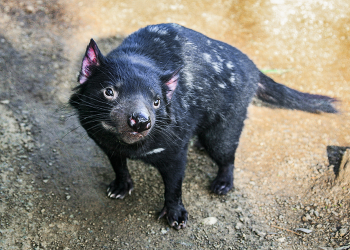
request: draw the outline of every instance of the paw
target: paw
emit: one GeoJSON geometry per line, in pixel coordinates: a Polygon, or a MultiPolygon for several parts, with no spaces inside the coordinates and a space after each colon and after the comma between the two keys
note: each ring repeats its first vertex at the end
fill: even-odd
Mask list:
{"type": "Polygon", "coordinates": [[[212,192],[217,193],[215,194],[223,195],[233,188],[233,178],[230,176],[220,176],[218,175],[214,180],[211,185],[211,188],[212,192]]]}
{"type": "Polygon", "coordinates": [[[107,190],[107,195],[109,198],[122,199],[124,198],[127,193],[129,193],[130,196],[133,189],[133,183],[131,179],[128,180],[123,182],[124,181],[119,181],[115,180],[111,182],[107,190]]]}
{"type": "Polygon", "coordinates": [[[188,218],[188,214],[186,210],[182,204],[180,205],[170,206],[165,205],[160,214],[159,219],[165,216],[166,216],[168,222],[170,226],[176,228],[174,229],[178,229],[185,228],[188,218]]]}

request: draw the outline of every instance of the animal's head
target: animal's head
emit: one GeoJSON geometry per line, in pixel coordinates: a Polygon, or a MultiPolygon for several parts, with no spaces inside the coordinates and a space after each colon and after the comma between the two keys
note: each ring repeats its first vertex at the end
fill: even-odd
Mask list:
{"type": "Polygon", "coordinates": [[[180,68],[174,71],[162,72],[156,68],[150,59],[139,55],[127,55],[121,54],[104,57],[98,48],[96,43],[91,39],[82,62],[81,70],[78,79],[79,85],[75,90],[77,91],[70,97],[70,103],[77,111],[82,125],[90,135],[96,136],[100,133],[110,133],[111,138],[130,144],[141,141],[149,135],[152,130],[156,130],[157,125],[164,124],[169,116],[169,108],[172,97],[178,83],[180,68]]]}

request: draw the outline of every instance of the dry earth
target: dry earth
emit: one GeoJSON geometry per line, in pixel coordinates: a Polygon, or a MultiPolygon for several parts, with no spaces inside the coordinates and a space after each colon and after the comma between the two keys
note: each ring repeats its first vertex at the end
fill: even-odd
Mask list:
{"type": "Polygon", "coordinates": [[[342,154],[350,144],[350,74],[349,70],[350,46],[350,7],[347,1],[290,1],[284,0],[250,1],[114,1],[2,0],[0,6],[0,249],[256,249],[350,249],[349,182],[337,178],[342,154]],[[246,53],[266,72],[276,80],[299,90],[333,96],[339,99],[340,115],[316,114],[251,106],[237,155],[235,190],[224,196],[211,195],[208,187],[216,172],[216,167],[204,152],[190,148],[184,190],[184,203],[190,214],[188,228],[179,231],[169,228],[165,220],[155,219],[163,204],[163,185],[159,174],[151,167],[137,161],[128,161],[135,184],[135,192],[123,200],[115,200],[106,198],[106,187],[113,178],[112,170],[106,158],[80,127],[73,112],[66,104],[75,82],[82,54],[90,37],[95,37],[105,54],[118,44],[124,36],[149,23],[177,22],[234,45],[246,53]]]}

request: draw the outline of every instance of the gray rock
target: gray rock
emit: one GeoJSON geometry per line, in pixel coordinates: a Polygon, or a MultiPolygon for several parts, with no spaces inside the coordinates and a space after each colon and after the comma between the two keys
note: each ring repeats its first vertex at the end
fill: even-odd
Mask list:
{"type": "Polygon", "coordinates": [[[235,228],[235,229],[239,230],[243,227],[243,223],[239,222],[237,222],[235,228]]]}
{"type": "Polygon", "coordinates": [[[307,221],[311,221],[312,219],[310,215],[308,214],[306,214],[306,215],[302,217],[302,221],[307,222],[307,221]]]}
{"type": "Polygon", "coordinates": [[[205,218],[202,220],[202,224],[207,225],[215,225],[213,224],[217,223],[217,218],[213,217],[208,217],[206,218],[205,218]]]}
{"type": "Polygon", "coordinates": [[[294,230],[296,231],[300,231],[308,234],[312,232],[312,230],[304,228],[298,228],[294,230]]]}
{"type": "Polygon", "coordinates": [[[282,238],[279,238],[276,240],[282,243],[285,242],[286,238],[284,237],[280,237],[282,238]]]}
{"type": "Polygon", "coordinates": [[[348,228],[346,227],[342,227],[341,229],[340,227],[339,234],[342,238],[344,235],[346,235],[347,231],[348,233],[348,228]]]}
{"type": "Polygon", "coordinates": [[[316,210],[314,210],[314,215],[317,217],[319,217],[319,212],[316,210]]]}

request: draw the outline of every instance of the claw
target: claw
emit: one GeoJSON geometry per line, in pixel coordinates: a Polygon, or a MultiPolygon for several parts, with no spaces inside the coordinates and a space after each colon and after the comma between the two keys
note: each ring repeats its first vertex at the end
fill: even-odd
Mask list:
{"type": "Polygon", "coordinates": [[[124,197],[124,195],[121,195],[119,194],[114,198],[119,199],[123,199],[124,197]]]}
{"type": "Polygon", "coordinates": [[[107,192],[111,191],[110,190],[110,187],[108,187],[107,192]]]}
{"type": "Polygon", "coordinates": [[[182,228],[185,228],[186,226],[186,221],[182,221],[180,224],[182,228]]]}
{"type": "Polygon", "coordinates": [[[176,227],[178,230],[177,226],[178,228],[179,223],[176,221],[174,221],[171,225],[171,227],[176,227]]]}
{"type": "Polygon", "coordinates": [[[108,197],[112,198],[115,198],[115,194],[112,194],[108,197]]]}

